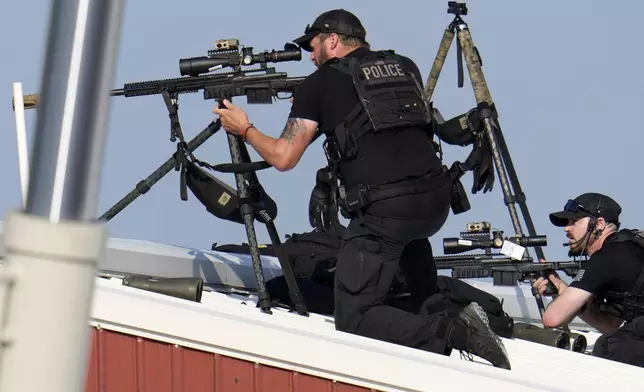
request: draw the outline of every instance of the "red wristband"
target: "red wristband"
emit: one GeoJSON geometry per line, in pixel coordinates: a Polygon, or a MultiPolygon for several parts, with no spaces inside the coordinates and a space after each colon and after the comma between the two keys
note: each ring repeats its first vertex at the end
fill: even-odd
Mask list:
{"type": "Polygon", "coordinates": [[[247,143],[246,135],[249,129],[254,128],[254,125],[251,123],[244,129],[240,132],[240,136],[243,141],[247,143]]]}

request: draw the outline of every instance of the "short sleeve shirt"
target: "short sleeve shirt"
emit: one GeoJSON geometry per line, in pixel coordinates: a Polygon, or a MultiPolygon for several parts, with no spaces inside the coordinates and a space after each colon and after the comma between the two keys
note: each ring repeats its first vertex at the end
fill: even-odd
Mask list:
{"type": "Polygon", "coordinates": [[[636,282],[638,276],[644,266],[644,249],[633,243],[629,242],[610,242],[609,236],[600,250],[596,252],[589,258],[584,267],[575,277],[569,287],[575,287],[594,294],[598,294],[604,291],[630,292],[633,288],[636,282]]]}
{"type": "MultiPolygon", "coordinates": [[[[341,167],[341,172],[347,185],[358,184],[381,184],[397,181],[406,177],[418,177],[434,171],[440,172],[442,164],[435,151],[430,133],[420,129],[401,133],[395,132],[384,132],[378,135],[367,134],[358,141],[360,167],[341,167]]],[[[318,122],[318,130],[328,136],[332,135],[335,129],[358,104],[359,102],[351,77],[330,66],[322,66],[304,80],[294,95],[294,100],[289,117],[307,119],[318,122]]],[[[401,60],[407,70],[415,75],[422,86],[422,80],[418,68],[413,61],[403,56],[401,60]]],[[[359,57],[371,51],[365,48],[358,48],[347,55],[359,57]]]]}

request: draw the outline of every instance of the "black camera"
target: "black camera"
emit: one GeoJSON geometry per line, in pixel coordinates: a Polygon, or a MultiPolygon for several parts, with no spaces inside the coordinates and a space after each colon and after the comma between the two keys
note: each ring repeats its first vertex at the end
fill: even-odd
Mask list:
{"type": "Polygon", "coordinates": [[[448,4],[448,13],[453,14],[457,16],[463,15],[467,15],[468,10],[467,9],[466,3],[461,3],[453,1],[449,1],[448,4]]]}

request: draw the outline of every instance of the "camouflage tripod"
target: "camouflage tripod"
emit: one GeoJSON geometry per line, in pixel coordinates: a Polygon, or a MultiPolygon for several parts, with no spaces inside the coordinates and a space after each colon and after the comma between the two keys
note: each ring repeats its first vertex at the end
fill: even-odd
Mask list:
{"type": "MultiPolygon", "coordinates": [[[[448,13],[455,15],[454,19],[445,30],[425,87],[428,102],[430,102],[440,74],[455,34],[457,38],[458,87],[463,88],[463,77],[462,56],[464,56],[474,93],[481,122],[492,153],[504,197],[504,201],[508,208],[515,233],[520,236],[524,235],[515,204],[518,203],[525,221],[530,236],[537,235],[520,183],[498,121],[498,115],[482,70],[482,61],[478,50],[475,46],[467,23],[460,17],[467,14],[467,4],[450,1],[448,5],[448,13]],[[514,195],[510,187],[513,187],[514,195]]],[[[537,301],[537,305],[542,316],[545,309],[541,295],[533,289],[532,293],[537,301]]],[[[557,295],[557,289],[550,281],[545,295],[557,295]]],[[[546,259],[541,246],[534,246],[538,259],[546,259]]]]}

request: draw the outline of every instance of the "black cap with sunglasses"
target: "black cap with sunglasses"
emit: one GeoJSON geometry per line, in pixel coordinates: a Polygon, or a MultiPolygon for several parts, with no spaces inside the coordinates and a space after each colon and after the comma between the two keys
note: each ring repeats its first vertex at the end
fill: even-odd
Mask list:
{"type": "Polygon", "coordinates": [[[552,213],[548,216],[553,225],[560,227],[568,225],[569,219],[579,219],[585,217],[590,217],[603,218],[606,222],[616,224],[619,228],[619,216],[622,211],[621,206],[613,199],[605,195],[597,193],[585,193],[573,199],[569,200],[562,211],[552,213]]]}
{"type": "Polygon", "coordinates": [[[359,19],[352,13],[343,9],[335,9],[324,13],[318,16],[315,20],[312,25],[307,25],[303,35],[292,41],[306,51],[311,52],[310,41],[317,35],[321,33],[331,33],[342,34],[349,37],[354,37],[365,41],[366,35],[366,31],[359,19]]]}

